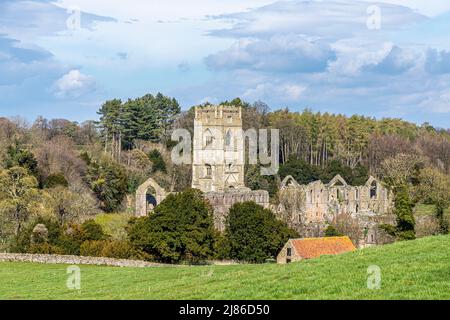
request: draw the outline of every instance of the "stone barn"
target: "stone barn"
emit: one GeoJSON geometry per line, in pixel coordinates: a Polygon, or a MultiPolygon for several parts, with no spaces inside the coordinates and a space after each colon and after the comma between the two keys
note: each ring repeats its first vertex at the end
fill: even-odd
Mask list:
{"type": "Polygon", "coordinates": [[[278,255],[277,258],[277,263],[282,264],[299,261],[305,259],[317,258],[323,255],[334,255],[356,250],[356,249],[349,237],[344,236],[342,237],[309,238],[299,239],[290,239],[285,245],[278,255]]]}

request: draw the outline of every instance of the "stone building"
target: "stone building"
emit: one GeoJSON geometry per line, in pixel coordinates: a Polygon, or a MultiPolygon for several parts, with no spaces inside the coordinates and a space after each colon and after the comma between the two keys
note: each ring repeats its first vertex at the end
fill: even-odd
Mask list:
{"type": "Polygon", "coordinates": [[[242,127],[242,112],[241,107],[212,106],[210,107],[195,107],[194,131],[193,148],[193,166],[192,187],[200,190],[204,192],[222,192],[237,189],[241,189],[245,188],[244,179],[244,143],[242,127]]]}
{"type": "Polygon", "coordinates": [[[342,237],[312,238],[298,239],[290,239],[280,251],[277,257],[277,263],[282,264],[299,261],[305,259],[309,259],[319,257],[322,255],[334,255],[356,250],[356,248],[348,236],[344,236],[342,237]]]}
{"type": "Polygon", "coordinates": [[[377,226],[381,223],[390,223],[393,219],[392,213],[393,203],[391,192],[372,176],[363,186],[351,186],[338,174],[327,185],[320,181],[315,181],[306,185],[300,185],[290,176],[286,177],[281,184],[279,194],[280,204],[272,208],[292,227],[305,237],[314,237],[323,236],[327,226],[334,223],[336,218],[344,216],[348,217],[348,224],[358,223],[361,235],[357,245],[362,246],[372,245],[386,241],[377,226]]]}
{"type": "Polygon", "coordinates": [[[248,201],[252,201],[267,208],[269,204],[269,193],[263,190],[253,191],[246,187],[244,180],[245,175],[244,168],[244,139],[242,127],[242,112],[241,107],[227,106],[206,106],[204,107],[196,107],[195,112],[193,148],[192,187],[201,190],[214,208],[214,217],[216,228],[223,232],[225,228],[225,220],[229,210],[234,204],[248,201]]]}
{"type": "Polygon", "coordinates": [[[240,203],[248,201],[253,201],[262,206],[268,209],[269,205],[269,196],[268,192],[264,190],[252,191],[248,189],[243,189],[239,190],[232,190],[224,192],[211,192],[205,193],[205,197],[210,203],[214,209],[214,219],[215,225],[217,230],[221,231],[225,231],[225,221],[228,214],[230,208],[236,203],[240,203]]]}
{"type": "Polygon", "coordinates": [[[160,203],[167,197],[168,194],[154,179],[150,178],[146,181],[137,189],[135,197],[136,197],[135,214],[140,217],[146,216],[150,212],[160,203]]]}

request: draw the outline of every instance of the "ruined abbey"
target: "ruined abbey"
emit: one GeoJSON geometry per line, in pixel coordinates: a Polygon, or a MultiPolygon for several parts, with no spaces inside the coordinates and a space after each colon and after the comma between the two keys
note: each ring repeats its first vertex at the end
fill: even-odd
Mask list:
{"type": "MultiPolygon", "coordinates": [[[[208,106],[195,108],[192,174],[192,187],[201,190],[214,208],[214,217],[216,228],[222,232],[225,228],[225,220],[229,210],[235,203],[253,201],[274,212],[303,236],[323,236],[327,226],[343,216],[352,221],[345,222],[356,226],[360,232],[358,243],[363,246],[386,242],[377,227],[380,223],[392,221],[392,197],[389,191],[376,179],[372,177],[362,186],[351,186],[339,175],[326,184],[318,180],[307,185],[300,185],[289,175],[281,183],[276,203],[270,202],[269,193],[264,190],[251,190],[245,186],[244,160],[245,156],[244,134],[242,128],[242,108],[226,106],[208,106]]],[[[153,179],[149,179],[136,192],[136,214],[143,217],[168,195],[153,179]],[[157,193],[149,199],[146,191],[152,187],[157,193]]]]}
{"type": "Polygon", "coordinates": [[[392,223],[393,215],[392,216],[393,202],[391,192],[372,176],[363,186],[351,186],[338,174],[329,183],[325,184],[321,181],[316,181],[306,185],[300,185],[290,176],[286,177],[281,184],[278,196],[279,203],[271,207],[275,212],[292,227],[305,237],[316,237],[324,235],[324,231],[329,224],[346,223],[348,228],[354,227],[353,233],[358,233],[358,245],[363,246],[373,245],[386,242],[386,236],[377,226],[383,223],[392,223]]]}

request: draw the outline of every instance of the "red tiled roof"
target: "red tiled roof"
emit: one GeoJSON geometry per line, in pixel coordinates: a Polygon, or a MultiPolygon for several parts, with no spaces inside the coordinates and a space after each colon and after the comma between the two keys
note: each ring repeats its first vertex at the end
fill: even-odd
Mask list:
{"type": "Polygon", "coordinates": [[[290,241],[295,250],[296,254],[304,259],[308,259],[318,257],[322,255],[327,255],[338,254],[351,251],[357,250],[347,235],[342,237],[335,237],[315,238],[295,239],[291,239],[290,241]]]}

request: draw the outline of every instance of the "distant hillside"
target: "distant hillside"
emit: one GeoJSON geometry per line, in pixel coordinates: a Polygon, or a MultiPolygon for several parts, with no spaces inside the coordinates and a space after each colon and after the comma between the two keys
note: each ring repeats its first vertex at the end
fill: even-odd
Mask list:
{"type": "Polygon", "coordinates": [[[247,265],[233,266],[165,267],[143,269],[81,266],[81,292],[66,290],[64,284],[67,278],[65,265],[42,265],[18,263],[0,263],[0,299],[191,299],[450,299],[450,236],[435,236],[407,242],[401,242],[381,247],[370,248],[337,256],[327,256],[312,260],[286,265],[247,265]],[[381,290],[371,290],[367,288],[367,268],[373,265],[379,266],[381,270],[381,290]]]}

